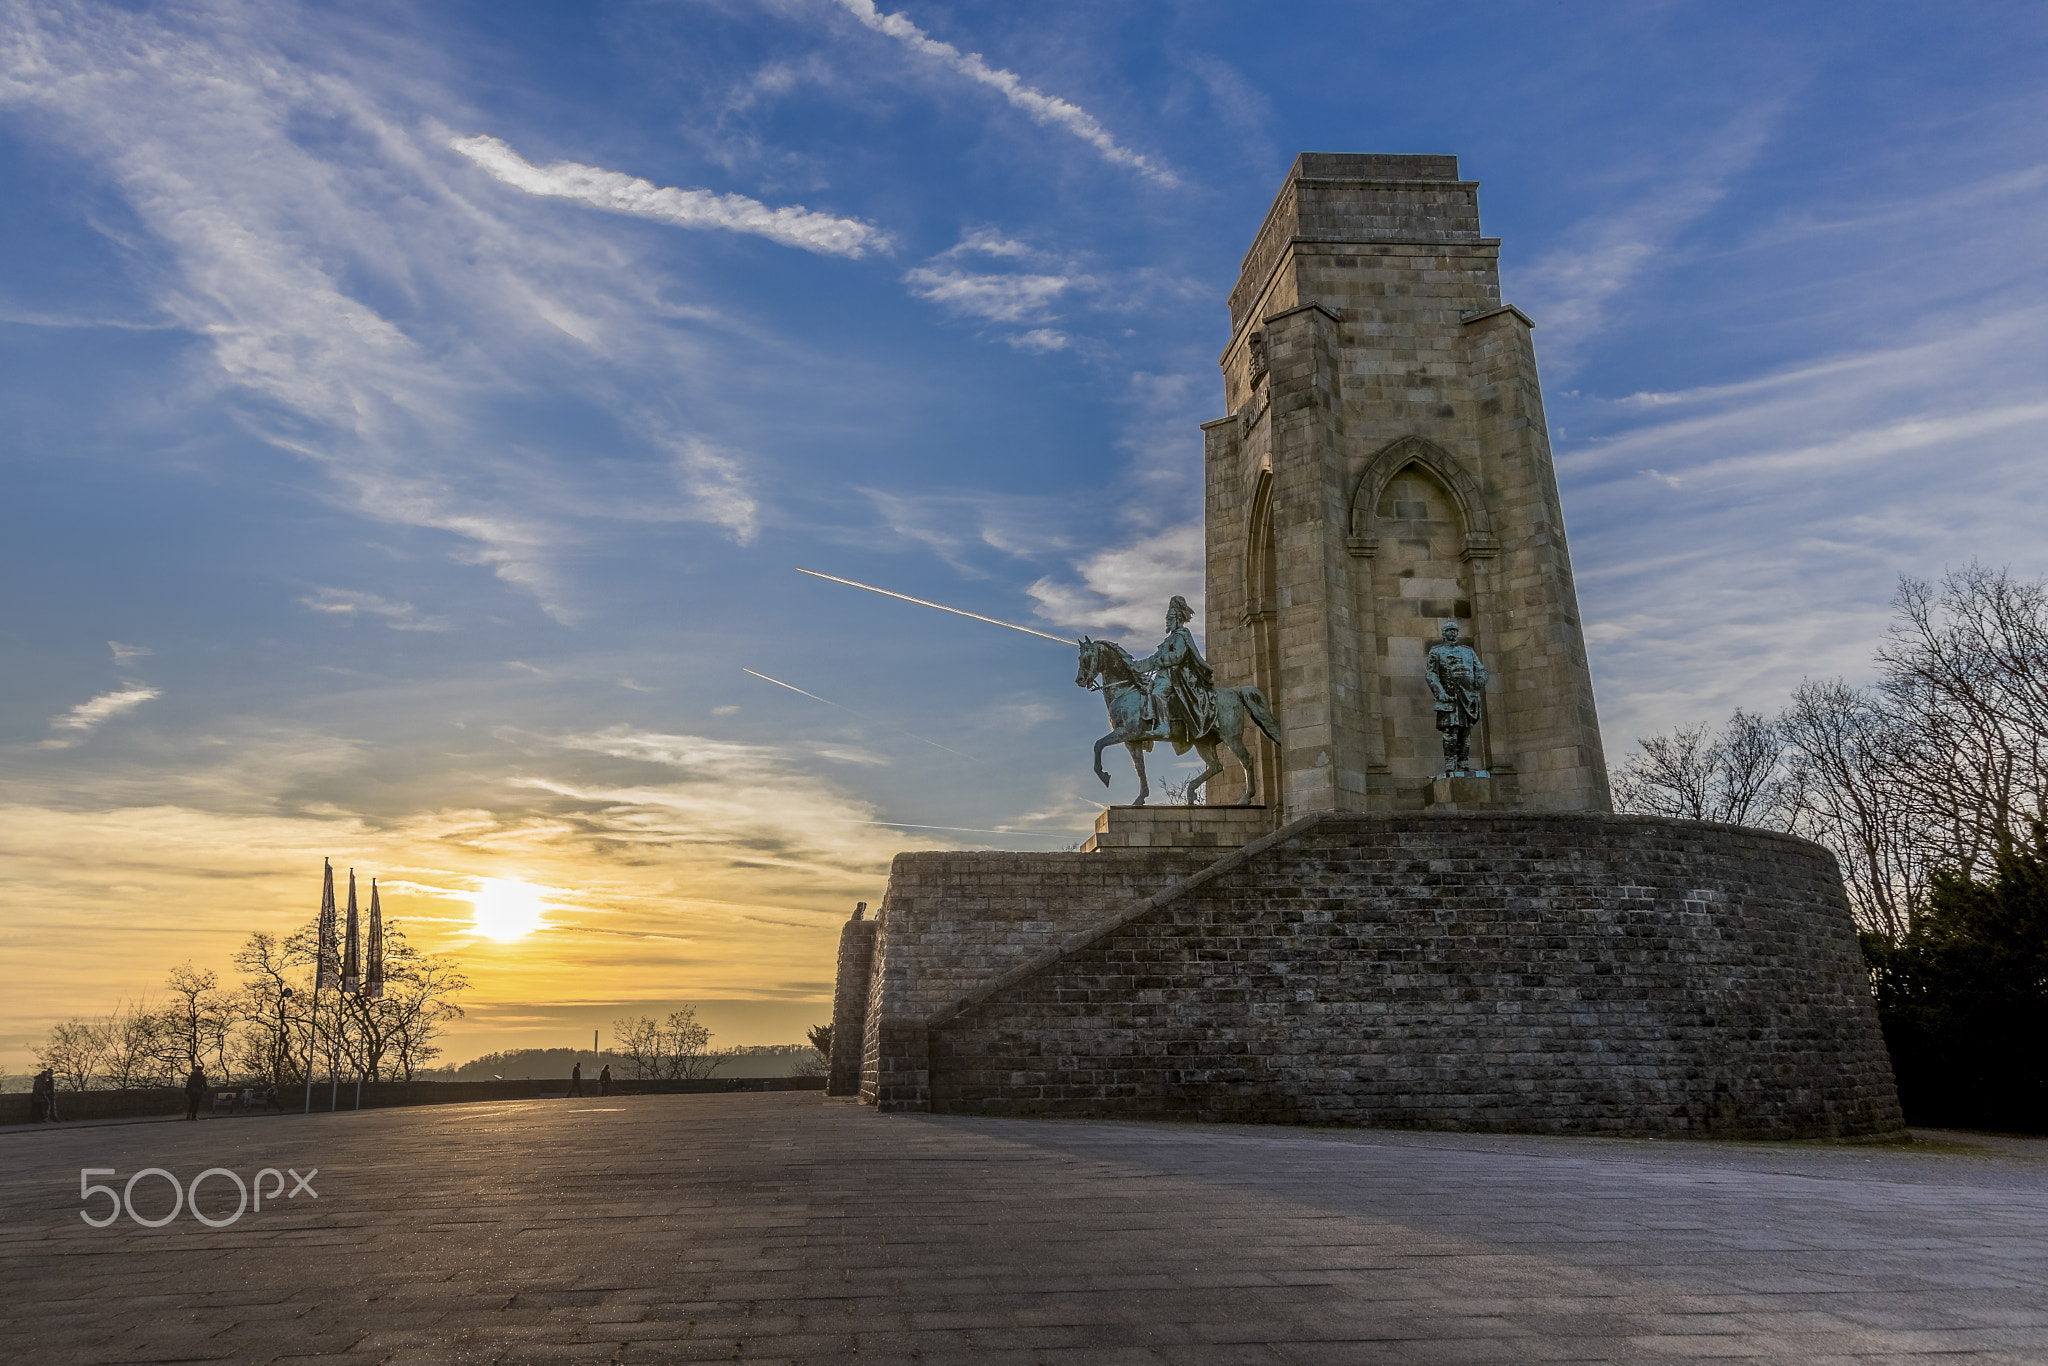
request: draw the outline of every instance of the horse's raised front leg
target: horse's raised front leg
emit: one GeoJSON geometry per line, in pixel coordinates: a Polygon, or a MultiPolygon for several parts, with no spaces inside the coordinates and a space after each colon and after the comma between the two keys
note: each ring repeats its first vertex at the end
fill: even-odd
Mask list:
{"type": "Polygon", "coordinates": [[[1102,754],[1106,745],[1121,740],[1121,732],[1116,729],[1095,741],[1093,759],[1093,771],[1105,787],[1111,784],[1111,778],[1104,768],[1102,762],[1102,754]]]}
{"type": "Polygon", "coordinates": [[[1143,754],[1143,741],[1125,741],[1126,748],[1132,760],[1139,784],[1139,793],[1132,805],[1143,806],[1149,793],[1149,786],[1143,754]]]}
{"type": "Polygon", "coordinates": [[[1195,740],[1195,748],[1205,764],[1205,770],[1189,782],[1186,791],[1186,804],[1192,806],[1196,804],[1197,795],[1205,790],[1207,782],[1222,771],[1216,740],[1209,738],[1195,740]]]}

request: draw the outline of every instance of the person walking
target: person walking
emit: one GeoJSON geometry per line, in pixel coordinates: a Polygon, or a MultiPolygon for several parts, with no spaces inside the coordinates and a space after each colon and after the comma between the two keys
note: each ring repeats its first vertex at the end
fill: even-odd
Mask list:
{"type": "Polygon", "coordinates": [[[578,1097],[583,1096],[582,1083],[582,1075],[580,1061],[577,1061],[572,1068],[571,1083],[568,1095],[578,1097]]]}
{"type": "Polygon", "coordinates": [[[187,1120],[197,1121],[199,1108],[207,1088],[207,1081],[201,1068],[195,1061],[186,1079],[185,1088],[188,1106],[187,1120]]]}
{"type": "Polygon", "coordinates": [[[601,1097],[608,1096],[612,1078],[608,1062],[601,1069],[598,1079],[601,1097]]]}

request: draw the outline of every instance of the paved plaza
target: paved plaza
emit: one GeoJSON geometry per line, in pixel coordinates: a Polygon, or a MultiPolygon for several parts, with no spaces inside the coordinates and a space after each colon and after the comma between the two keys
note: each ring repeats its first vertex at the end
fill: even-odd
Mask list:
{"type": "MultiPolygon", "coordinates": [[[[809,1092],[544,1101],[0,1133],[0,1358],[10,1361],[662,1362],[1286,1363],[1751,1360],[1794,1362],[2048,1362],[2048,1142],[1955,1137],[1903,1149],[884,1116],[809,1092]],[[264,1207],[214,1229],[184,1213],[152,1230],[125,1213],[103,1230],[81,1222],[109,1211],[111,1196],[78,1197],[82,1167],[119,1192],[139,1169],[161,1167],[186,1183],[210,1166],[261,1179],[264,1207]]],[[[151,1174],[132,1187],[133,1215],[154,1220],[173,1208],[169,1183],[151,1174]]],[[[216,1175],[200,1187],[200,1213],[225,1221],[239,1202],[233,1182],[216,1175]]]]}

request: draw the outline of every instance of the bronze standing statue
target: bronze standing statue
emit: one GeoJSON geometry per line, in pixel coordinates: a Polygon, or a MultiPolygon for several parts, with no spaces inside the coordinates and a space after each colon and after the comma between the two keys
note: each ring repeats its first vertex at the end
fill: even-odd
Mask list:
{"type": "Polygon", "coordinates": [[[1428,650],[1425,668],[1427,680],[1435,700],[1436,726],[1440,733],[1446,764],[1445,776],[1470,774],[1470,735],[1481,719],[1486,671],[1473,648],[1460,642],[1460,629],[1454,621],[1444,621],[1440,630],[1440,641],[1428,650]]]}
{"type": "Polygon", "coordinates": [[[1114,642],[1082,638],[1076,685],[1103,691],[1113,729],[1094,744],[1094,772],[1106,787],[1111,781],[1101,762],[1102,750],[1110,743],[1123,743],[1131,757],[1141,789],[1134,805],[1144,805],[1150,790],[1143,755],[1154,741],[1167,741],[1178,755],[1193,747],[1205,762],[1205,770],[1187,785],[1187,804],[1192,805],[1208,781],[1222,770],[1218,745],[1227,745],[1246,770],[1246,789],[1239,805],[1256,805],[1255,767],[1243,739],[1246,716],[1279,745],[1281,730],[1260,690],[1254,686],[1218,687],[1187,626],[1193,615],[1184,598],[1176,594],[1167,606],[1167,635],[1157,650],[1139,661],[1114,642]]]}

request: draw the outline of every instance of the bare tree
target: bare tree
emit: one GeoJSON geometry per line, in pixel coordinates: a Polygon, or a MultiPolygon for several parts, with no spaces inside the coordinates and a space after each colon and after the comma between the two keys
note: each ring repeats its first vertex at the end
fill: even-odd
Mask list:
{"type": "Polygon", "coordinates": [[[625,1066],[631,1069],[632,1077],[640,1080],[655,1079],[663,1076],[664,1042],[661,1028],[648,1016],[617,1018],[612,1025],[613,1049],[622,1056],[625,1066]]]}
{"type": "Polygon", "coordinates": [[[696,1019],[696,1007],[685,1005],[660,1022],[645,1016],[618,1019],[613,1022],[613,1045],[637,1079],[699,1079],[711,1076],[727,1057],[709,1050],[711,1031],[696,1019]]]}
{"type": "Polygon", "coordinates": [[[1896,603],[1898,617],[1876,655],[1882,672],[1878,688],[1911,723],[1903,732],[1902,763],[1892,777],[1910,793],[1930,833],[1944,840],[1943,862],[1967,878],[1989,865],[1995,856],[2030,848],[2033,830],[2048,818],[2048,581],[2025,582],[1974,563],[1934,584],[1904,578],[1896,603]]]}
{"type": "Polygon", "coordinates": [[[1699,726],[1652,738],[1616,774],[1615,791],[1623,807],[1669,815],[1783,826],[1828,846],[1839,858],[1855,912],[1863,927],[1895,941],[1908,933],[1924,907],[1937,870],[1972,879],[2004,855],[2035,850],[2048,808],[2048,581],[2024,582],[1975,564],[1934,584],[1902,579],[1893,625],[1876,654],[1877,681],[1865,689],[1837,680],[1803,682],[1775,723],[1738,713],[1718,735],[1699,726]]]}
{"type": "Polygon", "coordinates": [[[385,921],[386,994],[381,999],[368,1000],[378,1031],[371,1075],[375,1077],[385,1055],[391,1057],[392,1069],[408,1081],[442,1051],[436,1041],[448,1023],[465,1013],[455,998],[471,986],[456,960],[440,955],[423,953],[407,943],[397,920],[385,921]]]}
{"type": "MultiPolygon", "coordinates": [[[[295,988],[292,1015],[296,1046],[306,1051],[308,1080],[320,1077],[338,1078],[353,1070],[356,1054],[352,1041],[346,1034],[351,1022],[339,991],[313,989],[320,956],[318,916],[310,918],[286,939],[280,952],[286,962],[305,965],[304,991],[295,988]]],[[[340,962],[337,949],[330,944],[326,954],[330,980],[338,980],[340,962]]]]}
{"type": "MultiPolygon", "coordinates": [[[[459,963],[450,957],[422,952],[408,942],[400,920],[384,920],[385,993],[381,998],[324,991],[319,994],[316,1048],[326,1069],[336,1076],[355,1072],[372,1081],[391,1076],[408,1081],[442,1051],[436,1042],[449,1022],[465,1014],[455,999],[471,986],[459,963]]],[[[284,962],[310,971],[318,955],[318,925],[313,919],[288,938],[279,952],[284,962]]],[[[301,987],[296,1017],[303,1019],[311,994],[301,987]]]]}
{"type": "Polygon", "coordinates": [[[225,1052],[234,1017],[227,996],[219,988],[219,975],[210,969],[196,970],[189,960],[171,971],[165,985],[170,998],[159,1014],[160,1026],[156,1042],[158,1056],[168,1065],[188,1070],[211,1055],[218,1073],[226,1070],[225,1052]]]}
{"type": "Polygon", "coordinates": [[[292,1007],[303,995],[310,981],[311,955],[294,947],[301,943],[297,937],[281,940],[268,932],[253,932],[232,959],[242,978],[242,987],[232,1001],[233,1012],[243,1026],[237,1036],[235,1063],[246,1074],[262,1076],[281,1086],[301,1080],[301,1060],[305,1053],[305,1017],[292,1007]]]}
{"type": "Polygon", "coordinates": [[[163,1041],[165,1017],[163,1012],[151,1007],[146,1000],[122,1003],[104,1021],[106,1048],[102,1068],[104,1084],[113,1089],[134,1089],[171,1084],[172,1068],[164,1059],[167,1050],[163,1041]]]}
{"type": "Polygon", "coordinates": [[[1701,725],[1639,740],[1639,753],[1629,756],[1613,777],[1617,806],[1624,811],[1704,821],[1783,828],[1786,820],[1784,809],[1783,741],[1776,723],[1738,708],[1718,733],[1701,725]]]}
{"type": "Polygon", "coordinates": [[[1839,860],[1853,909],[1863,927],[1891,937],[1905,933],[1929,883],[1930,860],[1911,796],[1895,779],[1904,764],[1903,720],[1879,694],[1836,681],[1802,683],[1778,723],[1787,747],[1787,806],[1792,830],[1830,848],[1839,860]]]}
{"type": "Polygon", "coordinates": [[[35,1056],[73,1090],[97,1084],[120,1089],[179,1084],[196,1062],[220,1076],[263,1077],[282,1086],[304,1080],[309,1042],[317,1042],[315,1065],[338,1077],[357,1071],[372,1081],[388,1074],[411,1076],[442,1051],[436,1043],[447,1023],[464,1014],[456,999],[470,984],[455,960],[414,949],[396,920],[384,922],[386,989],[381,998],[322,991],[316,1000],[311,989],[318,942],[316,919],[283,938],[265,932],[253,932],[231,959],[241,979],[238,990],[223,991],[218,974],[186,962],[170,972],[167,999],[157,1007],[145,1000],[124,1003],[102,1019],[77,1017],[55,1026],[35,1056]]]}
{"type": "Polygon", "coordinates": [[[710,1050],[711,1031],[696,1020],[696,1007],[687,1005],[671,1013],[662,1026],[667,1054],[666,1075],[673,1079],[707,1079],[726,1059],[710,1050]]]}
{"type": "Polygon", "coordinates": [[[74,1017],[52,1026],[46,1039],[34,1048],[33,1055],[38,1065],[51,1070],[59,1087],[73,1091],[85,1091],[98,1079],[107,1048],[105,1027],[102,1022],[74,1017]]]}

